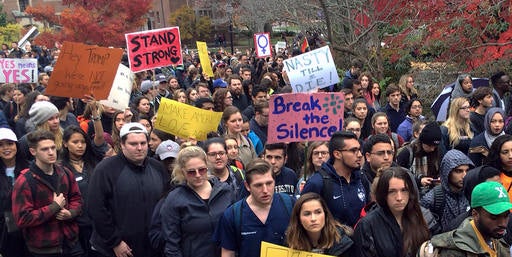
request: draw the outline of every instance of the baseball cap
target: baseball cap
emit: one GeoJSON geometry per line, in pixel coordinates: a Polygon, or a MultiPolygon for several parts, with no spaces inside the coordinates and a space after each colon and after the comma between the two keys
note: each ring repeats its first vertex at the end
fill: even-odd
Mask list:
{"type": "Polygon", "coordinates": [[[141,124],[137,122],[132,122],[123,125],[120,131],[120,136],[121,138],[126,135],[132,133],[143,133],[147,135],[148,134],[146,128],[141,124]]]}
{"type": "Polygon", "coordinates": [[[11,129],[7,128],[0,128],[0,140],[7,140],[16,142],[18,141],[16,136],[14,132],[11,129]]]}
{"type": "Polygon", "coordinates": [[[153,82],[149,80],[145,80],[141,82],[141,92],[144,93],[148,92],[153,86],[153,82]]]}
{"type": "Polygon", "coordinates": [[[156,79],[161,83],[164,82],[168,82],[168,80],[166,76],[162,74],[158,75],[157,75],[156,79]]]}
{"type": "Polygon", "coordinates": [[[157,148],[155,152],[159,157],[162,160],[166,159],[170,157],[176,158],[177,157],[180,150],[180,146],[175,142],[171,140],[166,140],[162,142],[161,142],[159,146],[157,148]]]}
{"type": "Polygon", "coordinates": [[[510,201],[507,190],[503,186],[502,184],[494,181],[489,181],[478,184],[473,190],[471,196],[471,208],[481,207],[491,214],[496,215],[503,213],[512,209],[512,204],[510,201]]]}
{"type": "Polygon", "coordinates": [[[216,87],[225,88],[227,87],[227,83],[223,80],[220,78],[213,81],[213,88],[218,88],[216,87]]]}

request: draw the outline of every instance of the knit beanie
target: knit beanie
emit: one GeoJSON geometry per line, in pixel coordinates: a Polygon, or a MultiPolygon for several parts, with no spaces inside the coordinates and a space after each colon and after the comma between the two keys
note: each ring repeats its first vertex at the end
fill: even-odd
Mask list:
{"type": "Polygon", "coordinates": [[[441,131],[439,125],[435,122],[429,122],[423,129],[420,134],[419,138],[420,142],[429,145],[439,145],[442,137],[441,131]]]}
{"type": "Polygon", "coordinates": [[[50,102],[46,101],[42,101],[38,102],[35,102],[31,107],[29,111],[30,121],[36,126],[42,124],[50,119],[54,115],[59,113],[59,112],[56,106],[50,102]]]}

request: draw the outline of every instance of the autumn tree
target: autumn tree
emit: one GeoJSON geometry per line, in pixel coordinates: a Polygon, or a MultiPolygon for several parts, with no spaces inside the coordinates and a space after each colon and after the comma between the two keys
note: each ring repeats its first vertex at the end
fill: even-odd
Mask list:
{"type": "Polygon", "coordinates": [[[104,46],[125,46],[124,34],[136,31],[146,22],[145,16],[151,7],[152,0],[135,0],[131,1],[115,0],[91,0],[87,1],[79,0],[63,0],[63,5],[70,6],[61,12],[60,17],[57,17],[51,7],[45,6],[27,7],[26,12],[32,15],[37,20],[42,22],[49,27],[57,25],[63,28],[55,32],[62,40],[79,42],[104,46]]]}
{"type": "Polygon", "coordinates": [[[180,37],[182,42],[189,43],[193,43],[196,41],[205,41],[210,38],[211,26],[211,21],[209,17],[196,15],[193,9],[185,5],[180,8],[171,14],[169,20],[171,25],[180,27],[180,37]]]}

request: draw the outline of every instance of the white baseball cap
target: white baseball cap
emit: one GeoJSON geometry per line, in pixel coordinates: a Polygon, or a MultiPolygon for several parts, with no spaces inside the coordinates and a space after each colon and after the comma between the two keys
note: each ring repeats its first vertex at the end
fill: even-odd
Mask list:
{"type": "Polygon", "coordinates": [[[0,140],[8,140],[16,142],[18,141],[17,137],[13,131],[11,129],[7,128],[0,128],[0,140]]]}
{"type": "Polygon", "coordinates": [[[143,133],[147,135],[148,135],[148,133],[146,129],[141,123],[135,122],[130,122],[132,123],[127,123],[123,125],[120,131],[120,136],[121,138],[126,135],[132,133],[143,133]]]}

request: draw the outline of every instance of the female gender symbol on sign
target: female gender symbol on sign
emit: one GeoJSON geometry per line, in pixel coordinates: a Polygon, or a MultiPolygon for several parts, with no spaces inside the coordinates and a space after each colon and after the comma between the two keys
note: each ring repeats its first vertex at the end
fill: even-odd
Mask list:
{"type": "Polygon", "coordinates": [[[261,49],[263,54],[265,54],[266,50],[266,48],[269,44],[268,38],[267,38],[265,34],[262,34],[258,36],[257,41],[258,45],[261,49]],[[263,43],[262,41],[261,39],[263,39],[263,43]]]}

